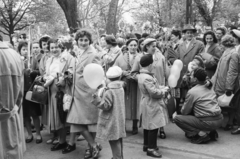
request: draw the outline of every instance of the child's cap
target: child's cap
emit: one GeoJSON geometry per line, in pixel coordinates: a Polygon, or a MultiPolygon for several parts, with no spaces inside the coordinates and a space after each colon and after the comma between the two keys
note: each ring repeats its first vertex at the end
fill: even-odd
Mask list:
{"type": "Polygon", "coordinates": [[[195,59],[199,61],[199,66],[203,68],[204,68],[204,64],[203,60],[201,56],[196,55],[194,58],[195,59]]]}
{"type": "Polygon", "coordinates": [[[107,78],[112,79],[112,78],[116,78],[121,76],[123,71],[122,70],[120,67],[116,66],[113,66],[109,68],[106,74],[107,78]]]}
{"type": "Polygon", "coordinates": [[[140,64],[142,67],[146,67],[153,63],[153,58],[152,54],[145,54],[147,55],[142,56],[140,60],[140,64]]]}

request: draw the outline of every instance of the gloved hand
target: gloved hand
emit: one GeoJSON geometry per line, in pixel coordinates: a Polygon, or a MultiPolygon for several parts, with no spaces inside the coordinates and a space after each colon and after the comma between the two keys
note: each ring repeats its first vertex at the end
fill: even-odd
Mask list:
{"type": "Polygon", "coordinates": [[[232,95],[232,91],[231,90],[227,90],[225,94],[228,96],[231,96],[232,95]]]}

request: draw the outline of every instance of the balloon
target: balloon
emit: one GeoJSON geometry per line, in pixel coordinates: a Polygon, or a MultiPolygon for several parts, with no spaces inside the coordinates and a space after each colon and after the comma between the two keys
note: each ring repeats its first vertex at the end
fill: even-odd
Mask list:
{"type": "Polygon", "coordinates": [[[178,80],[174,75],[170,75],[168,79],[168,85],[172,88],[176,87],[177,85],[178,80]]]}
{"type": "Polygon", "coordinates": [[[95,89],[100,85],[101,85],[103,80],[104,80],[104,71],[101,65],[92,63],[85,66],[83,73],[83,76],[85,81],[88,85],[90,88],[95,89]]]}
{"type": "Polygon", "coordinates": [[[177,65],[180,70],[181,71],[183,67],[183,62],[180,60],[178,59],[174,61],[173,65],[177,65]]]}
{"type": "Polygon", "coordinates": [[[192,72],[192,63],[191,61],[188,65],[188,71],[191,72],[192,72]]]}
{"type": "Polygon", "coordinates": [[[170,74],[175,74],[176,72],[180,72],[180,70],[178,66],[176,65],[174,65],[171,67],[170,74]]]}

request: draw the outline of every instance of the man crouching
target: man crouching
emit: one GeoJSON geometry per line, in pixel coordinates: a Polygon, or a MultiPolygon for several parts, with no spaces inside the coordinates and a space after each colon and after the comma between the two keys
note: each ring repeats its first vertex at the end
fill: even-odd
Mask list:
{"type": "Polygon", "coordinates": [[[185,132],[185,136],[190,139],[192,143],[199,144],[206,143],[211,140],[215,140],[219,137],[216,129],[220,127],[222,123],[223,117],[221,113],[221,110],[217,102],[216,95],[213,90],[206,86],[206,82],[207,74],[203,68],[196,69],[191,77],[191,82],[195,82],[198,84],[188,91],[185,102],[181,110],[182,115],[178,115],[174,118],[175,124],[179,127],[185,132]]]}

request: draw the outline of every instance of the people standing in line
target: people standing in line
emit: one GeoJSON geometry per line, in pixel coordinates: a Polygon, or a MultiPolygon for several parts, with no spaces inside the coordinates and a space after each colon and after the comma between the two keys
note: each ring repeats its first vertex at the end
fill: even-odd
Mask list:
{"type": "MultiPolygon", "coordinates": [[[[162,86],[166,86],[167,83],[166,82],[169,74],[169,70],[164,56],[162,54],[156,47],[157,44],[155,39],[151,38],[148,38],[144,40],[144,48],[143,46],[144,55],[148,54],[152,54],[153,56],[153,63],[151,66],[150,72],[153,73],[157,80],[159,85],[162,86]]],[[[137,74],[135,73],[139,73],[142,67],[140,64],[140,60],[143,55],[139,55],[136,59],[132,68],[131,72],[137,74]]],[[[166,135],[162,126],[159,131],[159,136],[161,139],[165,139],[166,137],[166,135]]],[[[163,112],[166,121],[168,121],[169,120],[168,113],[167,109],[163,109],[164,113],[163,112]]]]}
{"type": "MultiPolygon", "coordinates": [[[[183,67],[181,72],[180,77],[178,81],[177,87],[180,88],[180,95],[182,103],[184,102],[185,98],[185,96],[183,96],[187,90],[183,88],[181,88],[181,84],[183,75],[187,72],[188,68],[188,64],[192,61],[194,57],[202,52],[204,48],[204,44],[200,41],[195,39],[194,36],[195,38],[196,29],[191,25],[189,24],[185,26],[184,27],[182,31],[185,35],[186,40],[181,44],[179,46],[176,51],[178,55],[178,57],[183,63],[183,67]]],[[[180,108],[178,108],[177,112],[179,115],[180,111],[180,108]]]]}
{"type": "Polygon", "coordinates": [[[23,90],[24,84],[23,86],[24,75],[23,71],[24,67],[23,61],[18,53],[12,49],[9,48],[5,43],[0,40],[0,88],[1,92],[0,105],[0,148],[1,146],[0,153],[0,158],[3,159],[9,158],[14,159],[24,159],[23,155],[26,150],[26,146],[25,142],[23,121],[22,106],[23,90]]]}
{"type": "Polygon", "coordinates": [[[126,137],[125,124],[125,112],[124,91],[123,87],[124,83],[121,81],[121,77],[123,72],[121,68],[117,66],[114,66],[109,68],[106,74],[106,76],[109,80],[106,87],[103,92],[100,96],[96,95],[92,96],[94,97],[92,103],[97,106],[98,109],[100,109],[97,130],[97,137],[105,141],[109,141],[111,148],[113,156],[113,159],[123,159],[123,138],[126,137]]]}
{"type": "Polygon", "coordinates": [[[183,106],[181,110],[182,115],[178,115],[174,118],[175,124],[179,127],[185,132],[185,136],[190,139],[192,143],[199,144],[207,143],[211,140],[215,140],[218,138],[218,134],[216,130],[218,128],[222,125],[223,117],[221,113],[221,109],[218,104],[215,92],[210,88],[205,85],[206,83],[207,75],[206,71],[202,68],[197,68],[191,76],[191,82],[198,84],[189,90],[187,96],[186,94],[186,99],[183,106]]]}
{"type": "Polygon", "coordinates": [[[214,74],[216,70],[218,62],[221,57],[223,52],[222,51],[219,46],[217,42],[218,42],[214,32],[210,31],[209,31],[205,33],[203,37],[203,42],[205,46],[205,47],[201,55],[204,61],[205,71],[206,69],[207,75],[210,79],[214,74]]]}
{"type": "Polygon", "coordinates": [[[120,67],[123,71],[122,79],[125,83],[124,89],[125,91],[125,103],[126,115],[126,119],[131,120],[133,121],[132,128],[132,134],[134,135],[138,133],[138,122],[140,118],[140,114],[141,110],[139,104],[140,106],[140,92],[139,92],[137,83],[134,78],[133,78],[131,73],[132,67],[138,54],[138,40],[134,38],[133,38],[131,39],[130,39],[126,42],[127,52],[124,52],[119,55],[116,60],[114,64],[114,66],[116,66],[120,67]]]}
{"type": "MultiPolygon", "coordinates": [[[[93,63],[100,64],[100,58],[98,54],[92,45],[93,41],[92,40],[92,36],[90,32],[86,30],[81,30],[76,33],[75,41],[76,40],[79,48],[79,52],[77,53],[77,57],[73,71],[73,78],[72,93],[73,101],[67,117],[67,123],[71,124],[70,128],[70,132],[73,133],[80,132],[87,141],[88,143],[88,149],[86,149],[84,157],[85,159],[90,158],[97,158],[102,148],[100,144],[95,141],[97,127],[98,117],[98,109],[91,102],[92,98],[92,94],[93,94],[95,90],[89,87],[85,81],[83,77],[83,71],[86,65],[93,63]]],[[[68,143],[74,146],[74,138],[68,143]]]]}
{"type": "Polygon", "coordinates": [[[26,138],[26,143],[29,143],[33,141],[33,137],[31,125],[31,117],[33,120],[34,126],[36,130],[36,143],[38,144],[42,142],[42,137],[40,131],[40,122],[41,110],[40,104],[29,101],[25,99],[26,95],[35,79],[35,78],[38,74],[38,72],[34,73],[29,67],[28,64],[29,60],[28,56],[28,43],[23,41],[24,42],[20,42],[18,46],[18,51],[22,57],[24,62],[25,67],[24,68],[24,93],[22,106],[23,110],[24,121],[28,136],[26,138]]]}
{"type": "Polygon", "coordinates": [[[143,56],[142,56],[140,60],[140,64],[142,68],[139,75],[137,76],[138,82],[139,87],[142,94],[141,104],[142,110],[142,125],[144,132],[144,141],[143,152],[147,152],[147,156],[149,156],[157,158],[161,158],[162,156],[160,152],[158,150],[157,143],[157,139],[158,131],[160,127],[164,127],[168,122],[168,120],[165,113],[167,109],[165,104],[163,100],[166,96],[168,91],[168,88],[164,86],[159,85],[157,80],[153,73],[151,73],[154,60],[153,59],[153,55],[151,54],[147,54],[143,56]]]}

